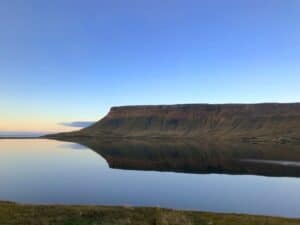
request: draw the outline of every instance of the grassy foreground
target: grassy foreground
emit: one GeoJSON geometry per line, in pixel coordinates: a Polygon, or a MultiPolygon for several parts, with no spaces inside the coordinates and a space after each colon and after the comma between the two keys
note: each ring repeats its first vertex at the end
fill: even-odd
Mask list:
{"type": "Polygon", "coordinates": [[[197,212],[179,211],[156,208],[144,208],[122,207],[87,206],[62,206],[58,205],[46,206],[26,205],[4,202],[0,202],[0,224],[3,225],[252,225],[256,224],[271,225],[293,225],[300,224],[300,219],[289,219],[272,217],[256,216],[243,215],[223,214],[197,212]]]}

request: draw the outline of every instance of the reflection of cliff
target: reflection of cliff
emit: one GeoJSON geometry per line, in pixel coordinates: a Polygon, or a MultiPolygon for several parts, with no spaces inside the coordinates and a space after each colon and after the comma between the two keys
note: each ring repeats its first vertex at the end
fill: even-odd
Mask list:
{"type": "Polygon", "coordinates": [[[147,170],[172,171],[198,173],[218,173],[241,174],[254,174],[272,176],[291,176],[300,177],[300,167],[294,166],[286,166],[242,161],[239,159],[256,159],[273,160],[296,161],[300,161],[300,150],[297,145],[263,144],[258,145],[254,144],[239,143],[231,144],[227,142],[219,142],[195,141],[191,140],[187,141],[172,141],[161,140],[158,142],[152,139],[148,140],[124,140],[100,141],[94,138],[81,138],[76,141],[83,144],[102,155],[108,162],[110,167],[124,169],[147,170]]]}
{"type": "Polygon", "coordinates": [[[208,173],[257,174],[275,176],[300,176],[300,168],[296,166],[286,166],[278,164],[262,163],[255,163],[255,161],[241,161],[240,159],[276,160],[293,161],[300,161],[300,103],[286,104],[275,104],[235,104],[215,105],[203,104],[159,106],[135,106],[113,107],[107,116],[98,122],[87,128],[74,132],[51,135],[47,137],[63,140],[73,141],[84,144],[105,157],[111,167],[115,168],[149,170],[174,171],[208,173]]]}
{"type": "Polygon", "coordinates": [[[182,105],[156,106],[135,106],[113,107],[107,116],[93,125],[78,132],[65,133],[65,134],[52,135],[52,137],[61,137],[66,136],[70,137],[81,136],[87,136],[100,138],[104,136],[111,137],[168,137],[184,138],[182,137],[203,138],[234,139],[242,139],[247,142],[277,142],[281,143],[292,142],[300,142],[300,103],[282,104],[275,104],[232,104],[216,105],[204,104],[182,105]]]}

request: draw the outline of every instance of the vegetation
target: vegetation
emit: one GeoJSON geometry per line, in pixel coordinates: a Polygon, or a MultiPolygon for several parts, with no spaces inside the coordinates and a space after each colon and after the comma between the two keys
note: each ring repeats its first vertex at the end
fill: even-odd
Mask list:
{"type": "Polygon", "coordinates": [[[259,224],[270,225],[293,225],[300,224],[300,219],[292,219],[271,217],[259,216],[228,214],[224,214],[197,212],[179,211],[157,208],[149,208],[117,207],[91,206],[70,206],[54,205],[50,206],[46,205],[23,205],[6,202],[2,202],[0,205],[0,224],[3,225],[194,225],[255,225],[259,224]]]}

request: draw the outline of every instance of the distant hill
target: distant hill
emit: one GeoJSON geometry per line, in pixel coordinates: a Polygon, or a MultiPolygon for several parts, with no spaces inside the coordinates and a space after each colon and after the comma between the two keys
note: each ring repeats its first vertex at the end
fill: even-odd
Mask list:
{"type": "Polygon", "coordinates": [[[132,106],[112,107],[108,115],[99,121],[92,125],[79,131],[52,135],[47,137],[59,138],[70,137],[74,136],[108,138],[106,137],[141,138],[202,138],[206,139],[210,138],[225,139],[240,139],[246,142],[258,142],[273,141],[283,143],[293,141],[300,142],[300,103],[263,103],[259,104],[193,104],[171,105],[143,106],[132,106]]]}

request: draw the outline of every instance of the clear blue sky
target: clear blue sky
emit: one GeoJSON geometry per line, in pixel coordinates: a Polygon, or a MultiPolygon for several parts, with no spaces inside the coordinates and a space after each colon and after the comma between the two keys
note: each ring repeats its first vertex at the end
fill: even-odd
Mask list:
{"type": "Polygon", "coordinates": [[[94,121],[105,115],[111,106],[139,104],[171,104],[176,103],[289,102],[300,101],[300,0],[294,0],[153,0],[114,0],[98,1],[54,0],[49,1],[29,0],[1,0],[0,8],[0,132],[15,131],[60,131],[68,128],[60,124],[75,121],[94,121]]]}

